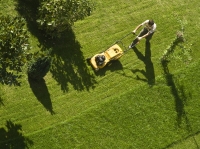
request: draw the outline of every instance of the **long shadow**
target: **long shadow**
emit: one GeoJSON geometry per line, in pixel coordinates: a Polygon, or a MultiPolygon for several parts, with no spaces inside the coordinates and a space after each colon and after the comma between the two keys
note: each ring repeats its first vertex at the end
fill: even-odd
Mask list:
{"type": "Polygon", "coordinates": [[[173,76],[169,71],[168,65],[169,61],[162,61],[162,64],[163,70],[167,84],[167,85],[171,87],[171,92],[174,97],[175,101],[175,108],[177,115],[177,122],[179,127],[182,121],[182,117],[185,117],[184,105],[184,102],[187,102],[183,100],[186,100],[184,92],[183,87],[182,87],[179,85],[176,86],[173,76]],[[183,97],[182,99],[181,97],[178,92],[179,92],[179,89],[182,93],[183,97]]]}
{"type": "Polygon", "coordinates": [[[50,70],[52,74],[54,79],[61,85],[61,89],[64,91],[68,91],[68,83],[70,83],[74,88],[76,90],[80,91],[85,89],[89,90],[92,86],[93,89],[95,84],[96,83],[94,75],[91,74],[87,66],[87,63],[85,59],[81,50],[81,47],[79,43],[76,39],[75,35],[72,29],[70,29],[63,34],[62,38],[55,41],[55,46],[54,46],[51,54],[53,58],[52,66],[50,70]]]}
{"type": "Polygon", "coordinates": [[[47,111],[49,111],[52,115],[56,113],[55,112],[54,113],[53,108],[49,92],[44,79],[36,80],[35,80],[28,78],[29,83],[32,90],[38,101],[45,107],[47,111]]]}
{"type": "Polygon", "coordinates": [[[22,131],[22,126],[20,124],[16,124],[9,120],[7,121],[6,122],[6,129],[4,128],[0,128],[0,148],[3,149],[26,149],[33,145],[34,144],[33,141],[32,141],[28,138],[23,136],[22,131]]]}
{"type": "MultiPolygon", "coordinates": [[[[168,65],[169,61],[162,61],[162,64],[164,73],[167,83],[167,85],[171,87],[171,91],[173,96],[174,96],[175,102],[175,108],[177,115],[177,124],[179,128],[183,120],[184,119],[186,123],[188,132],[193,132],[191,125],[186,113],[185,108],[184,108],[188,97],[186,95],[185,91],[184,86],[179,84],[179,82],[174,80],[173,75],[169,72],[168,65]]],[[[190,135],[190,137],[192,137],[197,148],[198,149],[200,148],[194,136],[196,135],[190,135]]],[[[176,142],[166,147],[167,148],[171,146],[176,143],[176,142]]]]}
{"type": "Polygon", "coordinates": [[[42,30],[38,29],[38,26],[36,21],[37,19],[38,8],[40,3],[39,0],[15,0],[16,2],[16,10],[18,11],[19,15],[26,19],[27,25],[27,27],[31,34],[37,38],[39,42],[39,43],[38,47],[42,49],[40,50],[50,50],[54,44],[54,40],[46,35],[42,30]]]}
{"type": "MultiPolygon", "coordinates": [[[[185,105],[187,101],[187,98],[191,96],[190,94],[186,95],[184,86],[179,83],[178,79],[174,80],[176,79],[173,77],[173,73],[172,75],[169,70],[168,65],[170,61],[166,59],[163,59],[161,62],[162,66],[166,81],[167,85],[171,87],[171,92],[174,98],[175,104],[175,109],[177,114],[177,118],[176,121],[179,128],[183,120],[186,122],[188,132],[193,132],[191,125],[186,113],[185,109],[185,105]]],[[[173,52],[176,46],[178,45],[179,41],[177,40],[175,40],[172,45],[171,47],[171,51],[170,52],[173,52]]],[[[194,142],[197,148],[198,149],[199,149],[199,146],[194,136],[195,135],[192,135],[194,142]]],[[[171,53],[167,53],[169,54],[171,53]]]]}
{"type": "Polygon", "coordinates": [[[30,33],[38,33],[37,31],[37,27],[34,25],[38,24],[36,23],[38,7],[39,7],[39,0],[14,0],[16,1],[16,5],[15,7],[17,8],[15,8],[22,17],[26,19],[27,23],[27,25],[28,29],[32,32],[30,33]]]}
{"type": "MultiPolygon", "coordinates": [[[[173,74],[171,74],[169,70],[168,65],[171,62],[167,58],[161,59],[161,63],[163,70],[167,85],[171,87],[171,92],[174,97],[175,101],[175,109],[177,113],[177,123],[179,127],[182,121],[183,116],[184,117],[187,123],[188,118],[187,120],[185,109],[184,111],[184,106],[186,102],[187,98],[184,91],[184,86],[180,85],[180,82],[179,84],[178,79],[176,80],[174,80],[173,74]]],[[[182,42],[179,38],[177,38],[172,42],[171,46],[165,56],[166,57],[167,57],[174,52],[174,50],[179,43],[182,42]]]]}
{"type": "Polygon", "coordinates": [[[95,78],[89,71],[87,67],[85,59],[81,50],[81,46],[79,42],[77,41],[74,33],[72,29],[69,27],[69,29],[63,33],[63,34],[60,38],[54,39],[50,38],[47,36],[40,30],[37,27],[36,19],[37,9],[39,5],[39,1],[37,0],[17,0],[17,4],[16,8],[21,16],[25,17],[27,21],[27,24],[28,28],[32,35],[34,35],[38,40],[40,44],[38,45],[41,50],[46,50],[51,51],[51,55],[53,60],[52,62],[52,66],[50,70],[54,79],[56,80],[61,87],[61,90],[63,90],[63,92],[67,92],[69,89],[69,83],[73,86],[75,90],[77,90],[81,91],[85,89],[89,90],[90,88],[94,88],[96,83],[95,78]]]}
{"type": "Polygon", "coordinates": [[[137,56],[138,58],[139,59],[144,62],[145,66],[145,70],[136,69],[131,71],[134,73],[139,72],[143,75],[144,75],[146,79],[143,79],[138,76],[137,77],[138,80],[141,80],[146,82],[150,85],[154,85],[155,83],[155,75],[154,68],[153,64],[151,60],[151,49],[150,42],[146,42],[145,49],[145,55],[142,54],[137,48],[138,47],[134,47],[133,50],[137,56]]]}

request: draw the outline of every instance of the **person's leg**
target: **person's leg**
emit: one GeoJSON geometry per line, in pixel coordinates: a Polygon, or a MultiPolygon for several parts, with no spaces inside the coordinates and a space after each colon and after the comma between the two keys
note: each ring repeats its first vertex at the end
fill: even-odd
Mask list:
{"type": "MultiPolygon", "coordinates": [[[[138,37],[140,37],[148,33],[148,30],[145,28],[144,27],[138,35],[138,37]]],[[[132,42],[130,46],[128,47],[130,48],[134,47],[139,41],[136,37],[132,42]]]]}
{"type": "Polygon", "coordinates": [[[129,47],[129,48],[133,48],[139,41],[138,38],[135,38],[132,42],[130,46],[129,47]]]}
{"type": "Polygon", "coordinates": [[[151,39],[154,33],[149,34],[146,38],[146,42],[149,42],[151,39]]]}
{"type": "Polygon", "coordinates": [[[148,33],[148,30],[145,28],[144,27],[142,31],[141,29],[141,31],[138,35],[138,37],[140,37],[148,33]]]}

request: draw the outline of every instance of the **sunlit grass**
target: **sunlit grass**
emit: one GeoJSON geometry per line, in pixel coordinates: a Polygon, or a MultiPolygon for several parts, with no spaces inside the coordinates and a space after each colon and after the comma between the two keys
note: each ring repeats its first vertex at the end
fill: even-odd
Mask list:
{"type": "MultiPolygon", "coordinates": [[[[9,120],[22,126],[22,134],[33,141],[31,148],[41,149],[46,148],[96,148],[145,148],[165,148],[169,147],[180,148],[184,146],[196,146],[191,135],[199,132],[199,90],[198,92],[200,77],[198,72],[199,46],[199,20],[197,19],[200,13],[198,8],[199,2],[195,1],[191,2],[187,1],[163,1],[159,0],[155,1],[124,1],[120,0],[116,1],[104,1],[96,1],[96,9],[91,16],[83,20],[76,22],[73,28],[74,33],[68,34],[55,45],[50,42],[47,43],[48,48],[52,48],[55,61],[55,68],[44,77],[45,83],[37,85],[39,93],[34,93],[30,86],[25,69],[22,76],[20,87],[8,86],[0,86],[1,95],[0,102],[0,129],[6,129],[5,124],[9,120]],[[145,40],[142,40],[137,47],[137,54],[132,49],[117,62],[96,73],[94,73],[91,67],[86,65],[85,60],[86,58],[104,50],[110,46],[117,40],[121,38],[130,32],[140,23],[149,18],[153,18],[158,26],[157,31],[152,38],[150,47],[151,53],[150,61],[143,61],[139,58],[145,54],[145,40]],[[160,61],[164,52],[176,36],[176,32],[181,29],[180,19],[183,22],[185,42],[177,45],[168,65],[167,66],[169,73],[165,73],[160,61]],[[155,85],[148,85],[148,76],[153,77],[155,76],[155,85]],[[184,46],[186,50],[191,49],[188,53],[181,52],[184,46]],[[76,41],[68,39],[73,36],[76,41]],[[189,123],[192,129],[188,129],[189,123]],[[179,147],[179,142],[182,142],[179,147]],[[40,93],[40,86],[42,93],[40,93]]],[[[0,3],[1,12],[5,14],[17,14],[14,6],[16,2],[10,1],[0,3]]],[[[49,39],[37,39],[37,34],[30,32],[30,43],[34,50],[40,49],[40,42],[49,39]]],[[[122,41],[128,46],[135,36],[131,35],[122,41]]]]}

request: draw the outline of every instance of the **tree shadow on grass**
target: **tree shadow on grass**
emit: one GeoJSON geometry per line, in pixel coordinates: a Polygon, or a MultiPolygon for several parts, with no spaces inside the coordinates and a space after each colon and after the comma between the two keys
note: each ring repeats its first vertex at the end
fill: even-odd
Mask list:
{"type": "Polygon", "coordinates": [[[137,48],[138,47],[133,47],[133,51],[134,51],[138,58],[139,59],[144,62],[145,66],[145,70],[136,69],[131,71],[134,73],[140,72],[143,76],[144,75],[146,79],[144,79],[140,78],[137,74],[137,79],[140,80],[147,82],[150,85],[154,85],[155,83],[155,75],[154,68],[153,64],[151,60],[151,53],[150,42],[146,42],[145,49],[145,55],[142,54],[137,48]]]}
{"type": "Polygon", "coordinates": [[[96,83],[94,75],[91,74],[87,66],[87,63],[85,59],[81,50],[81,47],[79,43],[76,39],[75,35],[72,29],[70,29],[64,33],[60,39],[55,40],[55,45],[52,50],[51,55],[53,59],[52,64],[50,71],[52,74],[54,79],[61,85],[61,89],[65,92],[69,90],[68,83],[72,85],[75,90],[81,91],[85,89],[89,90],[91,87],[94,88],[96,83]]]}
{"type": "Polygon", "coordinates": [[[21,16],[23,16],[28,22],[33,21],[31,22],[35,22],[36,17],[37,13],[38,9],[37,11],[39,4],[39,0],[15,0],[16,2],[15,8],[21,16]]]}
{"type": "Polygon", "coordinates": [[[47,111],[49,111],[52,115],[56,113],[55,112],[54,113],[53,108],[49,92],[44,79],[43,78],[39,80],[34,80],[30,78],[28,78],[29,83],[32,90],[38,101],[45,107],[47,111]]]}
{"type": "Polygon", "coordinates": [[[188,126],[188,130],[191,130],[188,118],[187,117],[186,113],[184,109],[187,99],[188,98],[185,92],[184,86],[179,83],[177,79],[176,81],[173,76],[174,75],[169,72],[169,70],[168,65],[169,61],[162,61],[162,65],[165,77],[167,84],[167,85],[171,87],[171,92],[175,100],[174,99],[175,103],[175,108],[177,115],[177,124],[180,128],[180,124],[182,123],[182,119],[184,118],[186,122],[186,123],[188,126]]]}
{"type": "Polygon", "coordinates": [[[0,106],[4,106],[3,100],[1,96],[0,97],[0,106]]]}
{"type": "Polygon", "coordinates": [[[36,20],[37,20],[37,16],[39,4],[39,0],[15,0],[16,2],[16,10],[18,11],[19,15],[26,19],[27,25],[27,27],[31,34],[37,38],[39,42],[39,43],[38,47],[42,49],[43,50],[48,50],[52,48],[53,44],[53,39],[48,37],[42,30],[38,29],[38,26],[36,20]]]}
{"type": "Polygon", "coordinates": [[[75,90],[81,91],[85,89],[89,90],[90,88],[94,88],[96,83],[94,76],[90,73],[87,67],[85,59],[81,50],[81,46],[79,42],[77,41],[74,33],[72,29],[73,28],[70,28],[66,31],[63,34],[60,38],[54,39],[50,38],[47,36],[40,30],[37,27],[36,19],[37,9],[39,5],[39,1],[37,0],[17,0],[17,4],[16,9],[18,10],[19,14],[25,18],[26,18],[28,28],[32,35],[33,35],[38,39],[39,43],[39,48],[44,51],[51,51],[52,61],[52,66],[50,70],[54,79],[56,80],[61,87],[62,92],[66,92],[69,90],[69,86],[67,85],[71,84],[75,90]]]}
{"type": "MultiPolygon", "coordinates": [[[[188,96],[188,95],[186,95],[184,86],[179,83],[178,80],[175,81],[172,74],[170,73],[167,64],[168,66],[168,62],[162,62],[163,69],[164,73],[167,83],[167,85],[171,87],[171,92],[174,97],[175,104],[175,108],[177,115],[177,119],[176,119],[178,128],[179,127],[181,127],[181,123],[184,121],[185,121],[188,132],[193,132],[190,122],[188,118],[185,110],[185,106],[188,96]]],[[[198,149],[200,148],[194,136],[196,135],[189,135],[189,137],[192,137],[197,148],[198,149]]],[[[174,142],[166,147],[167,148],[172,146],[178,142],[174,142]]],[[[191,96],[189,93],[189,98],[191,96]]]]}
{"type": "Polygon", "coordinates": [[[22,126],[18,124],[13,123],[13,122],[9,120],[7,121],[6,122],[6,129],[4,128],[0,128],[0,148],[3,149],[26,149],[30,147],[31,146],[33,146],[33,141],[32,141],[28,138],[23,136],[22,131],[22,126]]]}
{"type": "MultiPolygon", "coordinates": [[[[167,85],[171,87],[171,92],[174,98],[175,105],[175,109],[177,114],[177,119],[176,119],[178,128],[179,127],[181,127],[182,122],[185,121],[188,132],[193,132],[191,125],[186,113],[185,109],[185,105],[187,101],[188,98],[191,98],[191,94],[186,94],[185,89],[185,88],[179,81],[179,80],[174,77],[173,74],[171,74],[169,70],[168,65],[170,61],[166,59],[162,59],[161,63],[162,65],[163,70],[165,77],[167,85]]],[[[178,45],[179,41],[177,40],[175,40],[172,45],[171,47],[171,51],[168,53],[167,57],[170,53],[171,52],[173,52],[176,46],[178,45]]],[[[194,136],[195,135],[192,135],[194,142],[197,148],[198,149],[199,149],[199,146],[194,136]]]]}
{"type": "Polygon", "coordinates": [[[187,119],[186,113],[184,109],[185,103],[186,105],[187,95],[186,97],[184,86],[179,83],[179,80],[174,78],[173,74],[171,74],[169,70],[168,65],[170,61],[168,59],[169,55],[173,53],[175,48],[179,43],[180,42],[182,42],[182,40],[179,40],[177,37],[172,43],[170,48],[169,49],[166,53],[164,57],[164,58],[161,59],[161,63],[163,70],[167,85],[171,87],[171,92],[174,97],[175,101],[175,109],[177,113],[177,123],[179,127],[182,121],[182,118],[185,118],[186,124],[189,124],[188,117],[187,119]]]}

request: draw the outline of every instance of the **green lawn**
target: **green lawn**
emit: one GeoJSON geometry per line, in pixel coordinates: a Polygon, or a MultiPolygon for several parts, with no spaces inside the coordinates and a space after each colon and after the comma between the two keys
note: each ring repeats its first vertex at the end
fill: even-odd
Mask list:
{"type": "MultiPolygon", "coordinates": [[[[101,0],[103,1],[95,1],[96,5],[96,9],[90,16],[83,20],[76,22],[72,31],[66,32],[66,36],[57,41],[50,41],[41,37],[39,31],[34,29],[34,25],[27,21],[27,26],[31,36],[30,41],[33,50],[38,50],[42,47],[46,49],[51,49],[53,60],[51,69],[42,82],[34,82],[28,81],[25,71],[22,75],[21,86],[10,86],[0,85],[0,148],[18,148],[22,149],[28,146],[32,149],[57,149],[86,148],[93,149],[111,148],[152,149],[196,149],[200,144],[199,134],[200,128],[200,108],[199,90],[200,86],[199,61],[200,52],[199,48],[200,44],[199,40],[200,18],[200,5],[199,1],[178,0],[174,1],[170,0],[162,0],[153,1],[149,0],[143,1],[101,0]],[[150,45],[146,45],[143,39],[134,50],[131,50],[118,61],[96,73],[89,67],[84,59],[104,50],[110,46],[117,40],[129,33],[140,23],[149,18],[153,18],[157,25],[157,31],[154,35],[150,45]],[[185,42],[181,43],[177,43],[174,47],[174,52],[170,56],[170,61],[167,66],[163,67],[160,62],[160,59],[173,41],[176,36],[176,32],[181,30],[182,25],[184,28],[184,34],[185,42]]],[[[0,6],[2,14],[17,15],[18,13],[15,8],[16,1],[12,0],[8,0],[7,3],[2,0],[0,6]]],[[[124,44],[128,46],[135,36],[131,35],[123,40],[124,44]]],[[[21,12],[20,15],[26,15],[21,12]]]]}

